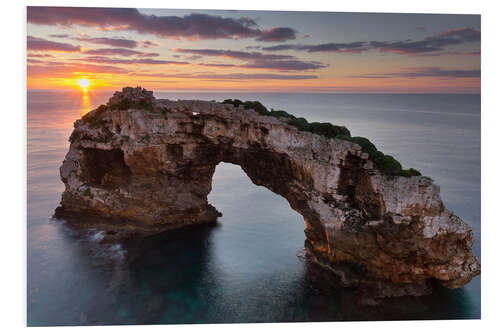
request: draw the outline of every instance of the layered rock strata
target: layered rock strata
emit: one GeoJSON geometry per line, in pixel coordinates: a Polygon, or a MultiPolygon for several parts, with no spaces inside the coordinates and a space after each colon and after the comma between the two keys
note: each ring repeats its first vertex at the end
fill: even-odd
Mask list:
{"type": "Polygon", "coordinates": [[[443,205],[437,185],[429,178],[420,176],[406,177],[388,177],[375,168],[369,156],[357,144],[301,131],[279,118],[263,116],[253,111],[214,102],[191,100],[176,101],[155,99],[152,93],[140,88],[124,88],[122,92],[115,93],[106,106],[102,106],[75,122],[69,150],[60,169],[61,178],[65,185],[60,206],[56,210],[55,216],[80,221],[86,225],[98,225],[108,230],[157,232],[184,226],[214,222],[221,214],[207,202],[216,165],[222,161],[239,165],[256,185],[264,186],[287,200],[292,208],[302,215],[305,221],[305,245],[309,259],[336,275],[343,286],[354,286],[367,283],[383,286],[396,286],[392,295],[420,294],[428,291],[429,283],[435,281],[448,288],[457,288],[464,285],[480,272],[480,266],[472,251],[473,235],[470,227],[443,205]]]}

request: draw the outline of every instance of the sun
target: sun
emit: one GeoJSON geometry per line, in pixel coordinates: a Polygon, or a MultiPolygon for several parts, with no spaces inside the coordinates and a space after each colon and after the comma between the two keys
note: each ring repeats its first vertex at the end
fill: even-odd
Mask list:
{"type": "Polygon", "coordinates": [[[81,88],[85,90],[89,87],[90,83],[90,81],[89,80],[85,78],[82,78],[78,80],[78,83],[81,88]]]}

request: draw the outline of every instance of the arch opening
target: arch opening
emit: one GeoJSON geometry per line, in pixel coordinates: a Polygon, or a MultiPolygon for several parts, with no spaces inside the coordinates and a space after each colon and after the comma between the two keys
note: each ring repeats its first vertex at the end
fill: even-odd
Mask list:
{"type": "Polygon", "coordinates": [[[227,163],[239,166],[244,173],[255,185],[264,187],[287,201],[292,210],[301,215],[306,225],[306,240],[318,243],[327,243],[327,237],[317,212],[309,204],[310,199],[304,188],[313,189],[313,180],[309,170],[298,164],[289,157],[289,155],[272,151],[261,145],[242,148],[235,147],[232,143],[216,145],[200,144],[195,151],[196,161],[202,161],[202,168],[206,166],[208,173],[202,178],[209,181],[206,196],[210,193],[216,167],[221,163],[227,163]]]}
{"type": "Polygon", "coordinates": [[[291,208],[287,200],[279,195],[262,186],[255,185],[240,166],[230,163],[222,162],[217,165],[212,181],[212,189],[208,197],[209,203],[217,208],[223,215],[217,219],[221,222],[215,232],[211,234],[214,259],[221,263],[221,267],[233,267],[236,271],[254,274],[253,272],[262,270],[266,272],[290,270],[295,271],[299,270],[296,254],[304,248],[304,224],[303,217],[291,208]]]}

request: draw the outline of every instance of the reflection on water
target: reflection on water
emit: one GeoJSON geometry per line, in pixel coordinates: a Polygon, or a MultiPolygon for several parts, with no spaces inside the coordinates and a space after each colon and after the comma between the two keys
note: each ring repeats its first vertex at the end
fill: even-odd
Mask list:
{"type": "MultiPolygon", "coordinates": [[[[310,268],[295,255],[304,245],[304,222],[285,200],[264,188],[255,186],[237,165],[221,164],[216,169],[209,201],[224,213],[218,226],[196,228],[137,239],[121,244],[104,244],[99,242],[103,234],[98,230],[76,230],[50,218],[64,188],[59,178],[58,169],[69,146],[68,139],[74,120],[92,108],[106,101],[110,94],[88,91],[87,98],[81,91],[56,93],[44,91],[29,91],[28,100],[28,321],[29,326],[54,325],[257,322],[359,320],[480,318],[480,276],[464,288],[456,290],[443,289],[427,297],[394,299],[373,307],[363,306],[355,290],[339,290],[326,293],[319,285],[308,278],[310,268]]],[[[362,134],[372,138],[383,149],[432,176],[441,186],[447,205],[471,224],[476,236],[475,252],[480,255],[479,175],[479,129],[476,100],[463,99],[457,102],[452,98],[420,97],[419,107],[426,112],[414,119],[412,112],[418,100],[393,97],[300,95],[264,94],[260,96],[235,96],[244,99],[260,99],[270,106],[283,108],[313,120],[329,121],[347,124],[356,136],[362,134]]],[[[208,95],[200,98],[223,100],[227,95],[208,95]]]]}
{"type": "Polygon", "coordinates": [[[71,131],[75,120],[79,119],[82,115],[101,104],[106,102],[110,95],[110,92],[96,91],[91,91],[74,90],[62,91],[55,94],[53,91],[39,90],[30,90],[28,93],[27,106],[28,112],[27,116],[28,120],[28,135],[33,134],[30,129],[49,129],[71,131]]]}
{"type": "Polygon", "coordinates": [[[89,112],[90,111],[92,107],[92,103],[87,89],[83,89],[82,92],[82,97],[81,112],[80,116],[82,116],[89,112]]]}

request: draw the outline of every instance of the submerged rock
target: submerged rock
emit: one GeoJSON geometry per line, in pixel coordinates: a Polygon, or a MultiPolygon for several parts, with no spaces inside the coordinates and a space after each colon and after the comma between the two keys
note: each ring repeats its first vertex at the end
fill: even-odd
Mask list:
{"type": "Polygon", "coordinates": [[[139,88],[124,88],[122,92],[115,93],[106,106],[102,106],[75,122],[70,148],[60,169],[61,178],[66,186],[55,215],[87,226],[98,226],[117,233],[157,232],[197,224],[213,223],[221,214],[207,202],[216,165],[222,161],[239,165],[254,183],[265,187],[287,199],[291,207],[304,217],[307,255],[310,261],[335,275],[340,286],[376,286],[379,297],[427,294],[435,281],[448,288],[462,287],[480,272],[480,266],[472,251],[473,235],[470,227],[446,208],[440,198],[439,189],[430,178],[419,176],[406,177],[388,176],[375,168],[369,156],[356,143],[300,131],[284,119],[260,115],[254,111],[214,102],[191,100],[175,101],[155,99],[152,92],[139,88]]]}

